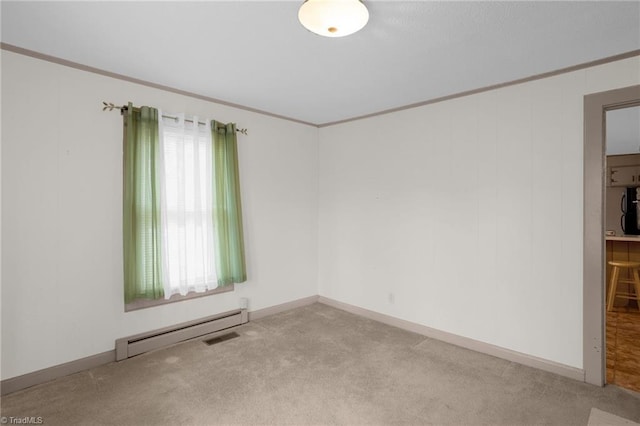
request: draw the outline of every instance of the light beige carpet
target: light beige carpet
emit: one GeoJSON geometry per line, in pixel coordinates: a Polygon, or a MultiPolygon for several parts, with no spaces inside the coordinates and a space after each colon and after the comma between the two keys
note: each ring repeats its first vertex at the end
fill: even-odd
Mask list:
{"type": "Polygon", "coordinates": [[[640,426],[640,424],[624,418],[603,411],[596,408],[592,408],[589,419],[588,426],[640,426]]]}
{"type": "Polygon", "coordinates": [[[640,397],[613,386],[601,388],[454,346],[356,316],[322,304],[316,304],[250,322],[237,329],[239,337],[209,346],[198,339],[69,376],[2,397],[1,415],[9,417],[41,416],[45,425],[203,425],[228,424],[263,425],[442,425],[587,425],[592,407],[635,421],[640,421],[640,397]]]}

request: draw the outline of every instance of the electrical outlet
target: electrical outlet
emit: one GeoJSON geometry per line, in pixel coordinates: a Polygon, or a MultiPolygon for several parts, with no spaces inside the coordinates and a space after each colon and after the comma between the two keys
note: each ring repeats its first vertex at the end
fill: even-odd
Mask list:
{"type": "Polygon", "coordinates": [[[388,301],[390,304],[394,304],[395,300],[395,297],[393,293],[388,293],[388,301]]]}

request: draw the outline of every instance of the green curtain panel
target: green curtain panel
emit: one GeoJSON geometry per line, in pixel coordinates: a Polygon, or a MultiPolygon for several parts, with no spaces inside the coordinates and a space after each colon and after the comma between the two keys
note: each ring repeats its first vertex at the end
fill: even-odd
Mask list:
{"type": "Polygon", "coordinates": [[[218,284],[222,286],[246,281],[246,272],[240,192],[236,129],[234,123],[226,124],[212,121],[213,156],[214,174],[214,195],[213,204],[214,240],[216,251],[216,264],[218,280],[218,284]]]}
{"type": "Polygon", "coordinates": [[[134,108],[130,102],[124,114],[124,168],[123,209],[124,275],[125,304],[140,298],[155,299],[164,297],[161,273],[162,269],[161,246],[161,218],[160,191],[157,166],[160,154],[158,115],[158,110],[150,107],[134,108]]]}

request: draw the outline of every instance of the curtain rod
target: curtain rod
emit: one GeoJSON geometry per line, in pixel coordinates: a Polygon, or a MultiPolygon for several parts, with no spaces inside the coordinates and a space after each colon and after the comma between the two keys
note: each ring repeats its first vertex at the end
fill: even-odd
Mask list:
{"type": "MultiPolygon", "coordinates": [[[[120,110],[121,114],[128,110],[128,106],[117,106],[112,103],[108,103],[103,101],[103,111],[112,111],[115,109],[120,110]]],[[[244,128],[236,128],[236,133],[240,133],[248,136],[248,129],[244,128]]],[[[178,117],[163,114],[162,117],[165,118],[178,119],[178,117]]],[[[193,123],[193,120],[186,119],[183,121],[193,123]]],[[[206,123],[202,122],[197,123],[201,125],[206,125],[206,123]]]]}

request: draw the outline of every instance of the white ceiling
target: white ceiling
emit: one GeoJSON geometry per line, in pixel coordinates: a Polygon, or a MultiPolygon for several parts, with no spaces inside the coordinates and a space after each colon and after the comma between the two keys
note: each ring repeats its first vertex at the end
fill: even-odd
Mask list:
{"type": "Polygon", "coordinates": [[[1,1],[2,42],[82,64],[314,124],[326,124],[522,78],[640,49],[640,2],[481,2],[365,1],[370,13],[370,22],[361,32],[344,38],[323,38],[307,31],[297,22],[297,11],[302,1],[118,2],[20,2],[1,1]]]}

